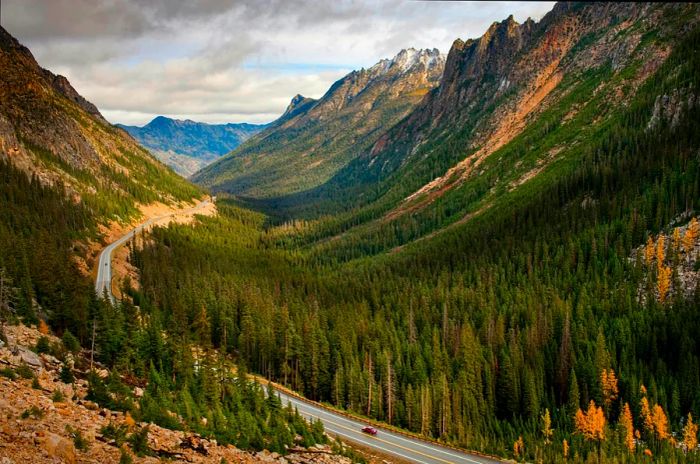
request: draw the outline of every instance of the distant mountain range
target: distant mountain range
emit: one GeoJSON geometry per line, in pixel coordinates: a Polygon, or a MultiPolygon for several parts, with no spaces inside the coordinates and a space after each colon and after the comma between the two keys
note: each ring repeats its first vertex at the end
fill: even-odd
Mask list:
{"type": "Polygon", "coordinates": [[[145,126],[141,127],[117,124],[117,126],[125,130],[144,146],[150,149],[156,157],[182,175],[188,177],[195,172],[236,148],[243,142],[267,126],[243,123],[215,124],[210,124],[186,120],[173,119],[162,116],[158,116],[145,126]]]}

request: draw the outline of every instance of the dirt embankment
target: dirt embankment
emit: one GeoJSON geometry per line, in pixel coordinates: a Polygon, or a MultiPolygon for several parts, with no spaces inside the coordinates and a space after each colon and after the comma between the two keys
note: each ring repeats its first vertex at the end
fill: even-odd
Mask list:
{"type": "MultiPolygon", "coordinates": [[[[145,205],[137,205],[142,216],[127,223],[113,221],[99,227],[99,231],[102,236],[102,241],[91,241],[86,244],[75,244],[75,248],[85,248],[85,258],[76,255],[75,260],[80,271],[85,275],[95,277],[96,273],[97,258],[104,247],[121,237],[135,227],[152,218],[159,218],[149,228],[155,225],[165,226],[171,222],[188,223],[194,221],[196,215],[212,216],[216,214],[216,204],[210,200],[205,206],[197,207],[201,201],[205,201],[209,198],[203,198],[192,202],[182,202],[170,205],[158,202],[145,205]]],[[[113,293],[119,297],[119,289],[125,278],[129,276],[134,284],[137,285],[137,276],[133,267],[127,261],[128,251],[127,247],[121,247],[113,253],[113,293]]]]}

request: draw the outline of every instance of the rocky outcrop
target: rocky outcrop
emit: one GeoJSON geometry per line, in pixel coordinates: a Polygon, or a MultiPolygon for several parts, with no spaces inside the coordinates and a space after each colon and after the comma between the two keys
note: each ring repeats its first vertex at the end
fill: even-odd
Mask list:
{"type": "Polygon", "coordinates": [[[669,124],[672,129],[678,126],[682,115],[689,110],[700,104],[700,100],[698,99],[696,93],[691,89],[684,88],[680,89],[673,89],[670,94],[658,95],[655,100],[652,114],[647,127],[650,130],[656,128],[663,122],[669,124]]]}

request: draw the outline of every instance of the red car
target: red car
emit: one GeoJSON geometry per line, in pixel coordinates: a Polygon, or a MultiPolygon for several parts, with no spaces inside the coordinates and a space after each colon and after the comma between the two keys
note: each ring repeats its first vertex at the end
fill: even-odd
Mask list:
{"type": "Polygon", "coordinates": [[[373,436],[377,434],[377,429],[374,429],[376,428],[370,426],[366,426],[361,429],[363,433],[365,433],[373,436]]]}

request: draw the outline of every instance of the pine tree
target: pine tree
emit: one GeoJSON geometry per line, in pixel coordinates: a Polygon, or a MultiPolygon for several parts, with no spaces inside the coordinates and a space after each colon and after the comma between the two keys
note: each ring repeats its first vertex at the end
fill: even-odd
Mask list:
{"type": "Polygon", "coordinates": [[[576,373],[573,368],[569,377],[569,387],[568,391],[567,412],[570,418],[572,417],[580,407],[580,396],[578,383],[576,373]]]}

